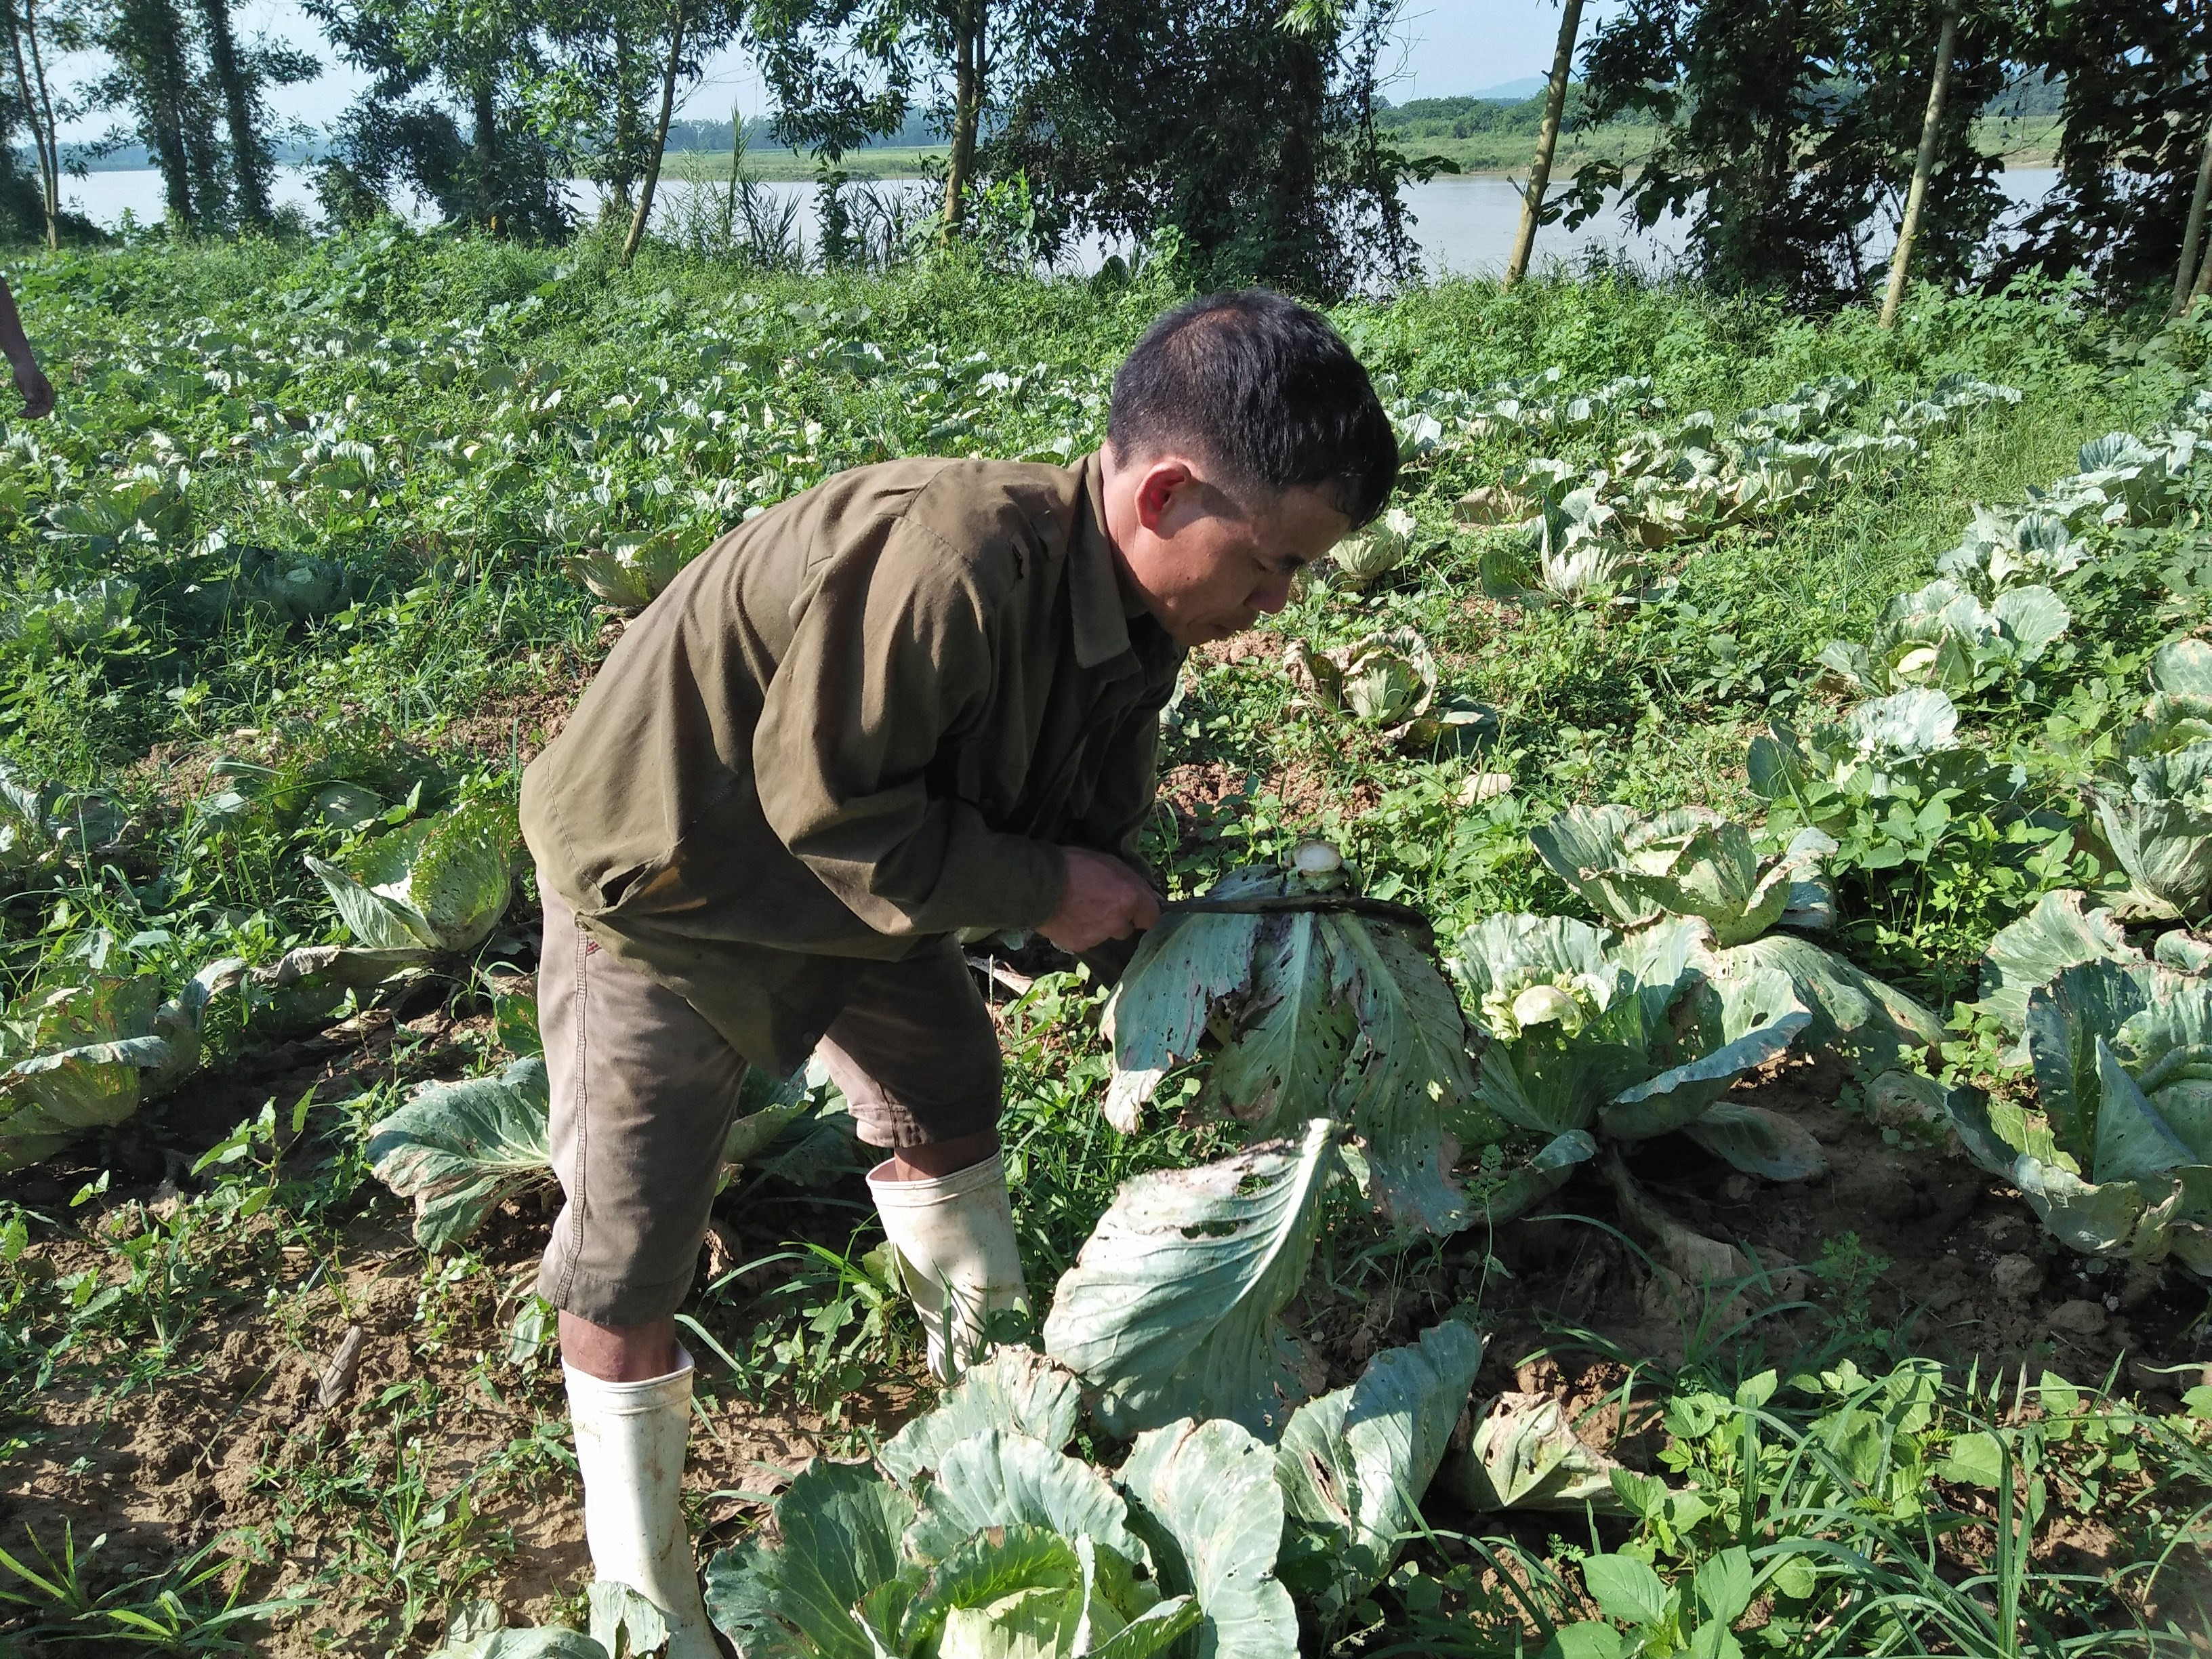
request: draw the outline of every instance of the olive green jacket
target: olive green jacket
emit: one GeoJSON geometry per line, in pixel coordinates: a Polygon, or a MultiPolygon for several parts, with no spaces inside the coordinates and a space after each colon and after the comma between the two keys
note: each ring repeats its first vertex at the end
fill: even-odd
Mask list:
{"type": "Polygon", "coordinates": [[[564,898],[605,949],[683,995],[750,1061],[784,1073],[801,1064],[842,1004],[847,959],[902,957],[931,939],[969,927],[1033,928],[1058,907],[1066,842],[1130,856],[1155,791],[1158,718],[1186,654],[1127,592],[1101,521],[1099,458],[1071,466],[919,459],[854,469],[766,512],[713,544],[628,628],[556,740],[525,771],[521,823],[541,880],[564,898]]]}

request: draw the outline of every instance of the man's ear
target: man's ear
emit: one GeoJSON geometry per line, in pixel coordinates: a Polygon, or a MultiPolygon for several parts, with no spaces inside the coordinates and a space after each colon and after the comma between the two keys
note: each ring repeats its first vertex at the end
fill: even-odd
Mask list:
{"type": "Polygon", "coordinates": [[[1179,495],[1188,491],[1200,482],[1188,463],[1172,457],[1161,457],[1145,462],[1133,497],[1139,526],[1153,535],[1170,534],[1170,528],[1163,526],[1179,495]]]}

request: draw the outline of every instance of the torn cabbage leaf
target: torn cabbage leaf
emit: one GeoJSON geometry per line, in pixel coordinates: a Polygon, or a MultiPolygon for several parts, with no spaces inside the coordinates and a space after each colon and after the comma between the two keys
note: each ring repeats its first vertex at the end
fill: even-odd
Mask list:
{"type": "MultiPolygon", "coordinates": [[[[1104,1024],[1115,1065],[1105,1109],[1110,1122],[1133,1133],[1144,1106],[1170,1070],[1194,1060],[1210,1042],[1216,1050],[1195,1103],[1199,1109],[1237,1121],[1256,1136],[1284,1133],[1321,1115],[1347,1126],[1360,1143],[1378,1205],[1402,1224],[1443,1234],[1470,1219],[1464,1195],[1449,1177],[1449,1131],[1473,1086],[1466,1022],[1456,997],[1412,928],[1390,921],[1342,910],[1243,915],[1172,911],[1146,935],[1109,1000],[1104,1024]]],[[[1207,900],[1285,897],[1340,879],[1258,867],[1237,872],[1209,890],[1207,900]]]]}

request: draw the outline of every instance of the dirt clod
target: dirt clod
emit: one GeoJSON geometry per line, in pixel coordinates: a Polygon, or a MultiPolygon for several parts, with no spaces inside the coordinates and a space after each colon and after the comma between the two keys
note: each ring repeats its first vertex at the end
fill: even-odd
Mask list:
{"type": "Polygon", "coordinates": [[[1990,1273],[1992,1285],[1998,1295],[2011,1303],[2023,1303],[2031,1298],[2042,1285],[2045,1276],[2042,1267],[2030,1256],[2015,1253],[2000,1256],[1992,1265],[1990,1273]]]}
{"type": "Polygon", "coordinates": [[[2067,1334],[2087,1337],[2096,1336],[2105,1330],[2109,1316],[2102,1303],[2078,1298],[2063,1302],[2050,1311],[2046,1322],[2053,1330],[2067,1334]]]}

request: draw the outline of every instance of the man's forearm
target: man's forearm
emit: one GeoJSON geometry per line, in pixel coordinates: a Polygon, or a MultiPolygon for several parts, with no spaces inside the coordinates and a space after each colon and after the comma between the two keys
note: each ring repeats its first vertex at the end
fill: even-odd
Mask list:
{"type": "Polygon", "coordinates": [[[0,352],[15,368],[36,368],[36,360],[25,331],[11,292],[3,281],[0,281],[0,352]]]}

